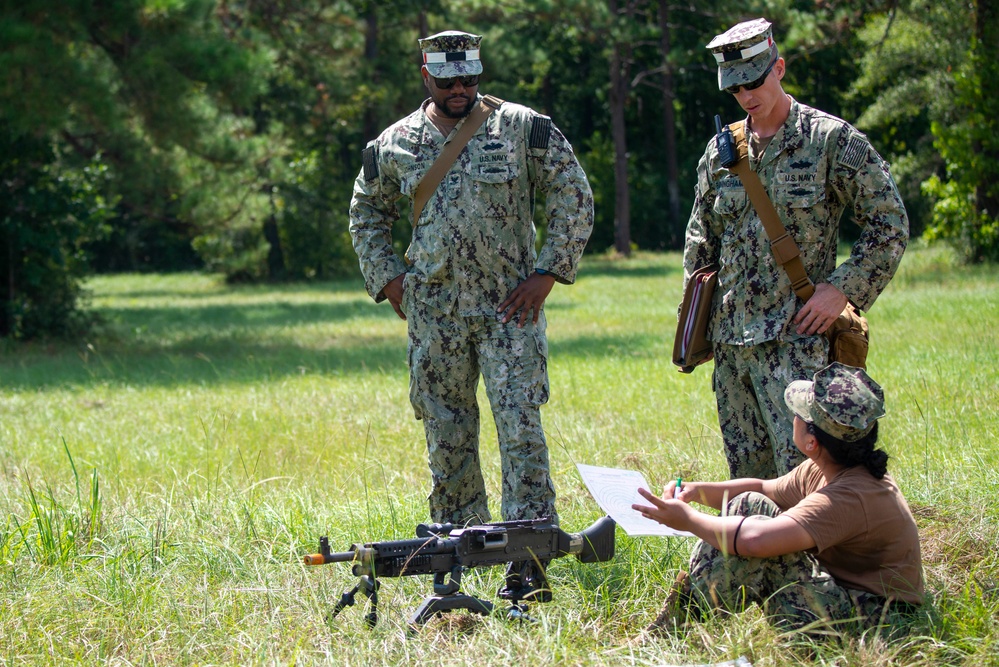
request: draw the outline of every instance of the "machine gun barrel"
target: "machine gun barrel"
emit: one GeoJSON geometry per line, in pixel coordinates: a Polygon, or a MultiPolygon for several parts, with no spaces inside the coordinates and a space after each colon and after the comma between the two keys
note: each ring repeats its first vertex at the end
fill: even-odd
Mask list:
{"type": "Polygon", "coordinates": [[[306,565],[319,565],[340,562],[352,562],[358,558],[357,550],[353,550],[344,552],[331,552],[329,546],[329,542],[327,537],[320,537],[320,553],[305,555],[303,559],[306,565]]]}

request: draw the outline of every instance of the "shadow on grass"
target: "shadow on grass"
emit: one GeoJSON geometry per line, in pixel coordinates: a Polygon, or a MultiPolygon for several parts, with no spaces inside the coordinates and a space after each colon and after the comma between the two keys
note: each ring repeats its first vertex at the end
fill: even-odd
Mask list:
{"type": "MultiPolygon", "coordinates": [[[[0,390],[39,390],[66,387],[112,385],[173,387],[186,385],[243,384],[303,375],[335,376],[383,372],[406,378],[406,327],[386,304],[373,305],[354,284],[342,291],[359,292],[357,299],[295,303],[278,298],[256,303],[239,301],[248,294],[270,297],[287,293],[296,297],[306,292],[327,293],[338,291],[327,286],[321,288],[255,287],[214,294],[233,297],[232,303],[200,303],[198,298],[176,300],[184,290],[138,290],[153,299],[145,307],[136,293],[116,293],[97,313],[105,320],[104,333],[89,340],[72,343],[9,344],[0,349],[0,390]],[[154,305],[158,297],[171,298],[170,305],[154,305]]],[[[552,342],[552,358],[626,356],[640,350],[657,349],[657,341],[643,335],[591,335],[563,338],[552,342]]]]}
{"type": "Polygon", "coordinates": [[[33,352],[18,360],[4,360],[0,365],[0,388],[7,390],[37,390],[62,387],[112,385],[142,387],[255,383],[308,374],[335,376],[347,374],[378,373],[398,374],[404,377],[407,372],[405,342],[397,338],[367,338],[363,343],[331,346],[319,349],[289,344],[264,344],[250,336],[225,339],[192,340],[176,346],[130,345],[90,346],[82,350],[48,350],[42,353],[33,352]]]}
{"type": "MultiPolygon", "coordinates": [[[[214,281],[207,286],[199,283],[184,285],[168,284],[168,276],[162,286],[146,287],[131,287],[123,289],[109,288],[104,296],[125,299],[183,298],[193,300],[235,296],[237,298],[249,295],[268,295],[278,291],[323,295],[355,292],[364,294],[363,282],[349,278],[338,282],[250,284],[242,284],[228,285],[221,280],[214,281]]],[[[144,276],[146,283],[156,276],[144,276]]]]}
{"type": "Polygon", "coordinates": [[[332,303],[315,302],[309,303],[292,303],[282,302],[199,305],[196,300],[181,306],[129,307],[103,307],[96,312],[115,329],[162,338],[185,337],[184,332],[207,330],[222,335],[229,331],[237,331],[249,327],[263,329],[272,327],[291,328],[327,324],[342,324],[361,318],[397,317],[389,307],[379,308],[369,300],[359,299],[332,303]]]}
{"type": "Polygon", "coordinates": [[[573,336],[549,342],[550,354],[555,364],[559,363],[558,359],[567,357],[588,358],[615,357],[613,358],[643,357],[653,355],[662,355],[666,341],[672,346],[672,339],[665,341],[658,335],[636,333],[625,335],[599,335],[573,336]]]}
{"type": "Polygon", "coordinates": [[[640,260],[599,260],[586,262],[578,274],[578,280],[583,281],[591,277],[595,278],[602,277],[629,278],[667,278],[682,273],[682,266],[672,267],[657,263],[644,262],[640,260]]]}

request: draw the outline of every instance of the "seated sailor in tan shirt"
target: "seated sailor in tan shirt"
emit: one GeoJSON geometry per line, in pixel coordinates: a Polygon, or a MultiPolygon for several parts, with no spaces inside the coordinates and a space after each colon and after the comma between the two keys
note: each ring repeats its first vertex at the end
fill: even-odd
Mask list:
{"type": "Polygon", "coordinates": [[[834,622],[859,621],[862,626],[876,623],[891,606],[919,605],[924,597],[919,539],[914,520],[905,499],[886,469],[888,454],[876,448],[878,419],[885,414],[882,388],[861,369],[834,363],[818,371],[811,381],[794,381],[785,390],[785,401],[794,414],[794,442],[808,459],[789,473],[774,480],[740,479],[714,483],[669,483],[661,499],[643,488],[640,492],[651,504],[632,506],[643,515],[677,530],[689,531],[701,539],[692,554],[689,574],[681,572],[662,612],[648,630],[655,632],[682,621],[687,611],[710,608],[738,611],[754,601],[780,624],[798,628],[819,621],[834,622]],[[702,513],[687,504],[693,501],[721,511],[721,516],[702,513]]]}

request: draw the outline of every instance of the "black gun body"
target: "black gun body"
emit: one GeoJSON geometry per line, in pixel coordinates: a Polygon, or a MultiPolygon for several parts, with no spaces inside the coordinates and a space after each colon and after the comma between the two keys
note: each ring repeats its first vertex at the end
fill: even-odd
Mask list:
{"type": "MultiPolygon", "coordinates": [[[[460,592],[460,580],[463,569],[487,567],[501,564],[536,561],[543,571],[543,563],[567,555],[574,555],[583,563],[604,562],[614,557],[615,521],[606,515],[581,533],[568,534],[548,519],[495,523],[459,528],[446,524],[417,527],[418,538],[352,545],[350,551],[335,553],[330,551],[327,537],[320,537],[320,553],[304,556],[307,566],[346,561],[353,564],[352,573],[360,578],[359,584],[343,595],[330,616],[335,617],[345,606],[352,606],[359,592],[371,600],[371,610],[365,618],[372,627],[377,619],[378,578],[434,574],[434,596],[427,598],[410,619],[410,627],[419,626],[432,616],[457,609],[464,609],[481,614],[491,613],[494,604],[460,592]]],[[[527,618],[523,597],[506,596],[512,601],[511,617],[527,618]]]]}
{"type": "Polygon", "coordinates": [[[414,576],[447,572],[460,565],[466,568],[483,567],[534,559],[546,561],[572,554],[585,563],[605,561],[614,556],[614,521],[605,516],[582,533],[568,534],[548,519],[502,522],[452,529],[445,534],[433,534],[420,538],[352,545],[348,552],[330,553],[324,537],[321,541],[321,554],[306,556],[305,562],[312,565],[339,562],[352,562],[354,576],[371,575],[381,577],[414,576]]]}
{"type": "Polygon", "coordinates": [[[352,546],[358,562],[352,567],[355,576],[370,574],[380,577],[416,576],[450,571],[456,564],[466,568],[487,567],[524,560],[549,560],[568,553],[568,546],[562,554],[558,549],[560,529],[550,522],[543,520],[506,522],[454,529],[445,537],[431,537],[352,546]]]}

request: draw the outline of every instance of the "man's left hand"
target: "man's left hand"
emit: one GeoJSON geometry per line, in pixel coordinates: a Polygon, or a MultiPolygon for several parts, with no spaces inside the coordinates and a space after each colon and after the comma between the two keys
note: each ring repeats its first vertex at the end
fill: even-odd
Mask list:
{"type": "Polygon", "coordinates": [[[820,283],[815,286],[815,292],[793,319],[793,323],[797,325],[797,333],[801,335],[814,335],[824,333],[839,316],[846,306],[848,300],[845,294],[829,283],[820,283]]]}
{"type": "Polygon", "coordinates": [[[516,287],[514,291],[499,305],[496,312],[503,312],[502,322],[506,323],[519,312],[518,328],[522,328],[526,322],[528,316],[533,310],[533,323],[537,323],[542,308],[547,297],[554,286],[555,278],[550,274],[543,274],[533,273],[516,287]]]}

